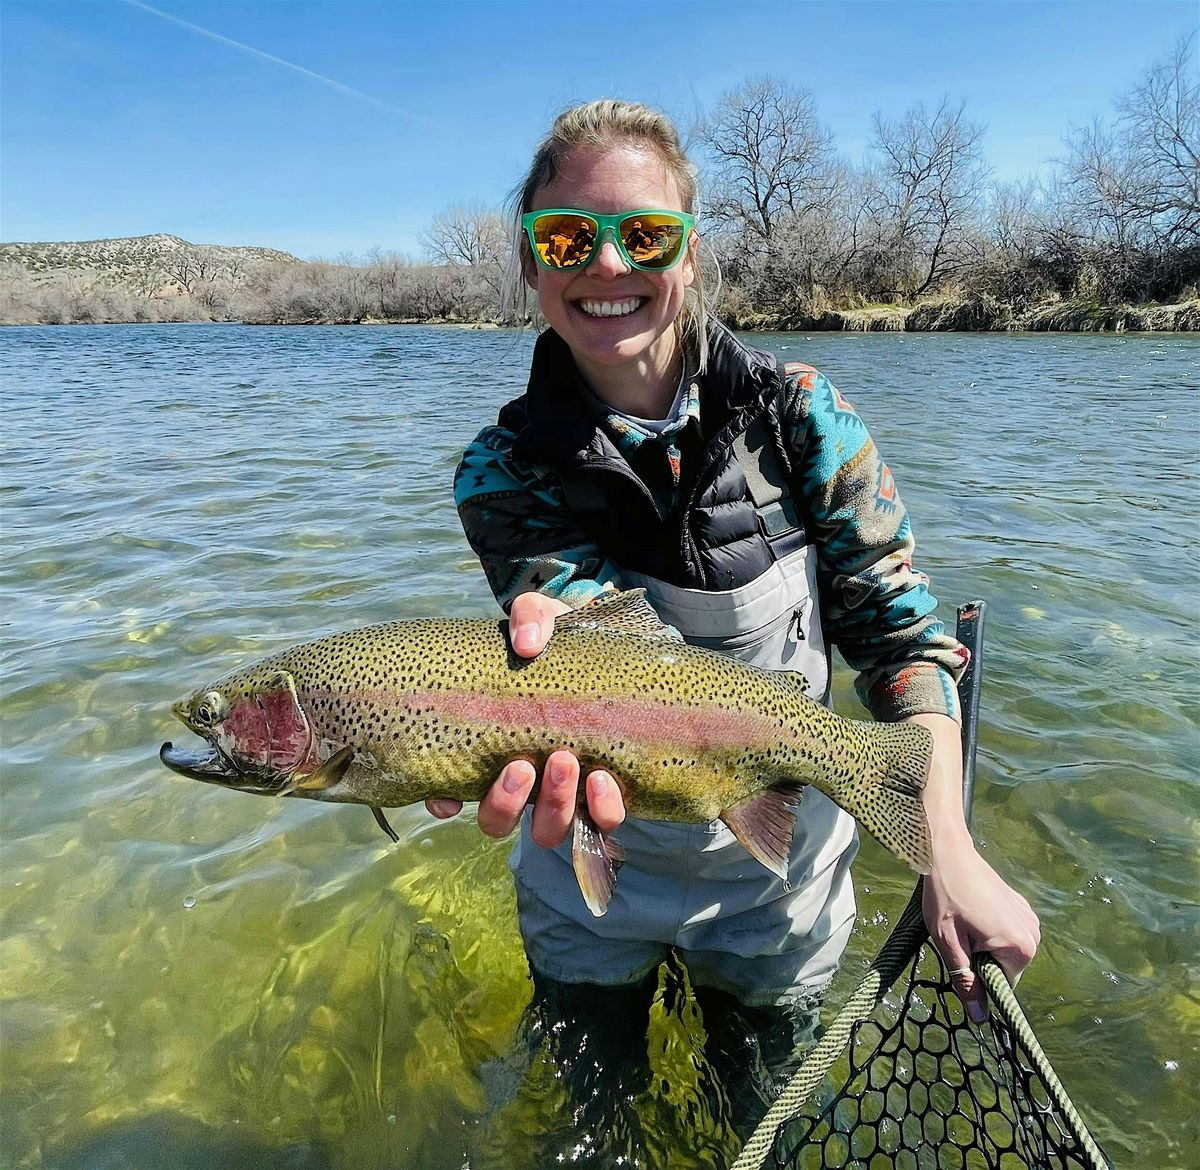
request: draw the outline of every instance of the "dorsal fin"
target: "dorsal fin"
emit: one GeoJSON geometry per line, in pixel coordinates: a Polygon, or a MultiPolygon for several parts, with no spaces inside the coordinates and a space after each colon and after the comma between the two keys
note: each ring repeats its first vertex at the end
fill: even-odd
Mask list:
{"type": "Polygon", "coordinates": [[[636,588],[621,592],[604,594],[581,608],[555,618],[555,630],[572,629],[588,629],[631,634],[647,638],[682,641],[681,635],[672,627],[664,624],[646,597],[646,589],[636,588]]]}

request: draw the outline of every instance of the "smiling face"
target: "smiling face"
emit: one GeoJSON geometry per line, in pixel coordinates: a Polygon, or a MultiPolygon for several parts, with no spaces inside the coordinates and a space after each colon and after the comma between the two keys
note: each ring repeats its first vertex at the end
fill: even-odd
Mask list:
{"type": "MultiPolygon", "coordinates": [[[[670,406],[679,376],[680,351],[674,324],[684,304],[685,291],[695,278],[693,259],[695,236],[689,241],[687,254],[675,267],[663,272],[646,272],[628,266],[608,236],[588,266],[578,271],[552,271],[527,261],[525,272],[528,283],[536,290],[544,317],[571,349],[579,370],[590,387],[607,402],[636,415],[655,417],[670,406]]],[[[676,181],[655,151],[630,142],[603,147],[578,148],[564,161],[556,178],[536,191],[529,209],[573,208],[607,215],[648,208],[684,211],[676,181]]]]}

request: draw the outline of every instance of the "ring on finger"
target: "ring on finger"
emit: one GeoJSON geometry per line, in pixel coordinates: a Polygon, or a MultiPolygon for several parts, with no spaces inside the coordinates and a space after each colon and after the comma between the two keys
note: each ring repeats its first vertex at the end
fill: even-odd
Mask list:
{"type": "Polygon", "coordinates": [[[948,970],[948,975],[952,978],[958,977],[967,974],[973,973],[971,966],[964,966],[951,969],[948,970]]]}

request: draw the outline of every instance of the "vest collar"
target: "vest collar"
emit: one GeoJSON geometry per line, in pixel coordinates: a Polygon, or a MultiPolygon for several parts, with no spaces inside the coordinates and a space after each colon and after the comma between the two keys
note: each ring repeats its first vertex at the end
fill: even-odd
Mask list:
{"type": "MultiPolygon", "coordinates": [[[[586,390],[567,344],[551,329],[545,330],[535,343],[526,395],[526,424],[515,439],[513,453],[519,458],[545,466],[567,466],[623,459],[615,445],[599,426],[585,397],[586,390]]],[[[715,435],[742,414],[757,406],[768,392],[774,389],[775,360],[769,355],[743,345],[725,326],[714,320],[709,325],[709,357],[706,372],[698,376],[702,426],[706,435],[715,435]]]]}

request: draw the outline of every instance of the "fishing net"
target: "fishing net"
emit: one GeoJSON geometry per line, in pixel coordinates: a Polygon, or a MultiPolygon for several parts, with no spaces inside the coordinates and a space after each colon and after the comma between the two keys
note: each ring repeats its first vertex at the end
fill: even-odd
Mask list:
{"type": "MultiPolygon", "coordinates": [[[[979,1028],[968,1021],[939,955],[929,944],[921,910],[922,885],[919,881],[900,919],[864,977],[748,1141],[731,1170],[823,1170],[842,1167],[854,1170],[1026,1170],[1112,1170],[1108,1159],[1091,1136],[1049,1062],[998,965],[987,956],[976,956],[976,969],[987,991],[990,1019],[979,1028]]],[[[958,609],[958,638],[973,651],[971,666],[959,685],[963,703],[965,801],[970,809],[978,719],[984,602],[971,602],[958,609]]]]}

